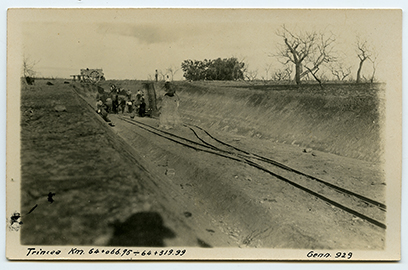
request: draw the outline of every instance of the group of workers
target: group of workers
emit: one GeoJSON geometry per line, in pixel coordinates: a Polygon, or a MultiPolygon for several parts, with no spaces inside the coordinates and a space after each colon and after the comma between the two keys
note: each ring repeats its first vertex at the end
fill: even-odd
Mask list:
{"type": "Polygon", "coordinates": [[[108,113],[112,113],[116,114],[120,112],[125,113],[137,114],[141,117],[145,116],[146,105],[143,93],[139,89],[134,99],[132,98],[132,94],[130,90],[125,91],[124,89],[120,89],[116,87],[113,83],[110,88],[110,92],[109,96],[111,97],[111,101],[107,97],[107,103],[108,113]]]}
{"type": "MultiPolygon", "coordinates": [[[[146,104],[143,92],[140,90],[133,96],[130,90],[125,91],[123,88],[118,88],[115,84],[111,84],[109,93],[105,92],[102,87],[98,87],[96,110],[106,122],[113,126],[111,121],[108,116],[110,113],[117,114],[121,112],[123,114],[128,113],[132,119],[136,116],[143,117],[146,115],[146,104]]],[[[176,93],[174,86],[167,80],[164,85],[165,94],[157,99],[160,116],[159,121],[159,127],[166,129],[176,128],[181,123],[178,111],[180,100],[176,93]]]]}
{"type": "Polygon", "coordinates": [[[98,92],[96,98],[97,101],[96,108],[97,113],[107,122],[111,124],[111,121],[108,116],[110,114],[117,114],[121,112],[123,114],[127,113],[131,114],[132,119],[136,114],[140,117],[144,117],[146,112],[146,105],[143,93],[139,90],[134,98],[132,98],[132,94],[130,90],[126,91],[117,87],[113,84],[111,84],[109,93],[106,93],[102,87],[98,87],[98,92]]]}

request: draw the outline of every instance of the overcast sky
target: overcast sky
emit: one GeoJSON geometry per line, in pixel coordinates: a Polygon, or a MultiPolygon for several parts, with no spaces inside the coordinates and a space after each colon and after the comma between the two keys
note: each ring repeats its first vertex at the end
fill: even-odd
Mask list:
{"type": "MultiPolygon", "coordinates": [[[[309,30],[332,32],[336,37],[336,50],[353,69],[354,77],[359,62],[355,53],[355,42],[357,36],[367,39],[378,54],[378,77],[382,80],[386,80],[383,75],[386,62],[390,61],[389,56],[402,45],[395,41],[401,26],[393,20],[392,12],[376,11],[297,10],[195,10],[141,9],[58,10],[53,10],[22,10],[9,13],[10,22],[18,21],[12,31],[20,32],[21,43],[14,46],[21,46],[21,55],[36,63],[35,69],[41,76],[68,77],[79,72],[80,68],[102,68],[107,79],[146,79],[154,74],[155,69],[165,71],[168,67],[179,68],[183,60],[190,59],[197,60],[234,57],[244,61],[250,70],[257,70],[259,78],[266,75],[265,67],[271,65],[270,72],[282,66],[272,55],[276,54],[278,44],[282,44],[282,38],[276,35],[276,31],[283,24],[294,32],[309,30]]],[[[371,64],[367,63],[364,71],[371,74],[371,64]]],[[[175,79],[182,79],[182,69],[176,73],[175,79]]]]}

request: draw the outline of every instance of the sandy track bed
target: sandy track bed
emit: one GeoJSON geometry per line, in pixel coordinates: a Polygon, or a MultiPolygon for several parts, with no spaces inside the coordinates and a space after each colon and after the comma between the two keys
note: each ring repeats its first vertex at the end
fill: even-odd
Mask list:
{"type": "MultiPolygon", "coordinates": [[[[40,205],[34,211],[25,217],[22,238],[24,243],[49,244],[107,244],[122,245],[127,238],[126,234],[138,228],[134,217],[141,213],[148,213],[143,217],[156,222],[156,230],[148,234],[142,223],[138,242],[148,238],[156,238],[157,243],[164,245],[303,248],[325,248],[382,249],[384,244],[384,230],[374,226],[274,178],[270,175],[244,164],[187,148],[138,128],[122,120],[116,115],[110,115],[116,125],[112,128],[105,124],[80,100],[76,98],[69,86],[56,85],[52,88],[47,86],[28,92],[23,91],[23,113],[32,108],[42,116],[38,118],[29,114],[22,119],[23,207],[26,213],[35,205],[40,205]],[[57,114],[52,111],[55,102],[67,105],[67,112],[57,114]],[[56,193],[54,203],[47,202],[48,191],[56,193]],[[50,233],[44,234],[43,229],[47,226],[50,233]]],[[[219,131],[212,131],[218,138],[231,142],[244,149],[268,156],[324,178],[350,189],[379,200],[383,199],[384,186],[381,182],[381,173],[372,164],[319,152],[305,153],[298,147],[265,142],[261,144],[253,138],[239,137],[233,138],[219,131]]],[[[184,127],[173,131],[187,138],[193,138],[191,131],[184,127]]],[[[137,120],[153,126],[157,125],[155,119],[144,118],[137,120]]],[[[93,101],[92,96],[87,96],[88,101],[93,101]]]]}

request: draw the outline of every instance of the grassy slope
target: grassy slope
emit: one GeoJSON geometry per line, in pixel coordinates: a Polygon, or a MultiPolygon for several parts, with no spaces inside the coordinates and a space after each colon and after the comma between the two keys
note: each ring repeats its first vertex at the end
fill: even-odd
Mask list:
{"type": "MultiPolygon", "coordinates": [[[[382,104],[383,100],[379,98],[384,92],[384,85],[356,84],[333,84],[325,86],[323,90],[317,85],[305,85],[299,88],[294,85],[279,85],[251,84],[244,82],[207,82],[175,82],[181,99],[180,112],[184,121],[205,127],[228,132],[232,135],[240,135],[275,141],[319,150],[344,156],[377,162],[381,161],[383,150],[381,143],[382,104]]],[[[100,84],[105,90],[109,92],[109,84],[114,83],[119,87],[130,89],[133,93],[142,88],[142,81],[124,80],[106,81],[100,84]]],[[[156,85],[156,91],[159,98],[163,93],[163,83],[159,81],[156,85]]]]}
{"type": "Polygon", "coordinates": [[[379,109],[381,101],[378,97],[378,93],[384,90],[378,85],[329,85],[322,89],[315,85],[311,85],[300,88],[293,86],[280,86],[246,85],[229,84],[225,82],[207,82],[187,83],[179,83],[179,94],[182,100],[181,111],[186,120],[197,123],[203,126],[226,131],[232,134],[249,136],[308,147],[345,156],[373,161],[380,161],[382,150],[380,138],[380,127],[381,119],[379,109]]]}

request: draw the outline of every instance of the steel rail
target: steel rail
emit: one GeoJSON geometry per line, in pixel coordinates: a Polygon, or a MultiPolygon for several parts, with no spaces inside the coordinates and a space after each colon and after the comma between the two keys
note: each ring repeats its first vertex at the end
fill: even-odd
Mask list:
{"type": "MultiPolygon", "coordinates": [[[[238,157],[233,157],[230,155],[237,155],[228,151],[222,150],[217,148],[213,146],[209,146],[208,143],[202,144],[193,141],[159,129],[152,127],[148,125],[135,120],[131,121],[122,117],[118,118],[122,120],[166,139],[182,145],[195,150],[204,152],[212,154],[246,164],[268,173],[272,175],[278,179],[283,181],[298,188],[303,191],[315,196],[320,199],[362,219],[367,221],[372,224],[381,228],[386,229],[386,225],[383,223],[373,219],[345,206],[342,205],[326,197],[315,192],[284,177],[274,173],[254,162],[247,159],[239,154],[238,157]],[[175,137],[182,140],[186,141],[188,143],[184,143],[160,134],[160,132],[169,136],[175,137]],[[188,144],[189,143],[195,145],[200,146],[204,148],[209,148],[213,150],[213,151],[199,148],[188,144]],[[150,128],[143,127],[140,125],[148,126],[150,128]],[[156,130],[156,131],[149,130],[149,128],[156,130]],[[218,152],[226,153],[227,154],[222,154],[218,152]]],[[[248,155],[255,156],[262,159],[269,160],[269,159],[258,155],[249,153],[245,151],[223,142],[215,138],[213,139],[223,144],[229,146],[240,152],[244,153],[248,155]]],[[[73,90],[81,99],[87,103],[90,108],[94,109],[74,88],[73,90]]],[[[270,160],[285,167],[288,167],[275,161],[270,160]]],[[[209,133],[204,130],[210,137],[214,138],[209,133]]],[[[291,168],[290,168],[293,173],[297,171],[291,168]]],[[[197,128],[201,129],[200,127],[196,126],[197,128]]]]}
{"type": "MultiPolygon", "coordinates": [[[[386,205],[382,203],[366,197],[364,196],[343,188],[335,185],[311,175],[290,167],[279,162],[259,155],[250,153],[222,141],[216,138],[200,127],[193,124],[193,126],[201,130],[207,134],[211,138],[219,143],[232,148],[240,152],[250,155],[249,158],[253,158],[276,166],[281,168],[298,174],[316,181],[345,194],[353,196],[362,200],[377,207],[383,211],[386,211],[386,205]]],[[[200,138],[202,142],[203,140],[200,138]]],[[[193,133],[196,134],[196,132],[193,133]]]]}
{"type": "Polygon", "coordinates": [[[250,160],[240,155],[236,155],[233,153],[223,150],[217,149],[216,147],[207,145],[209,143],[203,144],[199,143],[163,130],[153,127],[149,125],[136,120],[130,120],[119,116],[119,119],[138,127],[149,132],[171,141],[192,149],[212,154],[246,164],[253,167],[268,173],[280,180],[285,182],[320,199],[342,210],[358,217],[372,224],[381,228],[386,229],[386,225],[383,223],[358,212],[348,207],[334,201],[308,188],[294,182],[287,178],[277,174],[250,160]],[[186,141],[182,143],[180,140],[186,141]]]}

